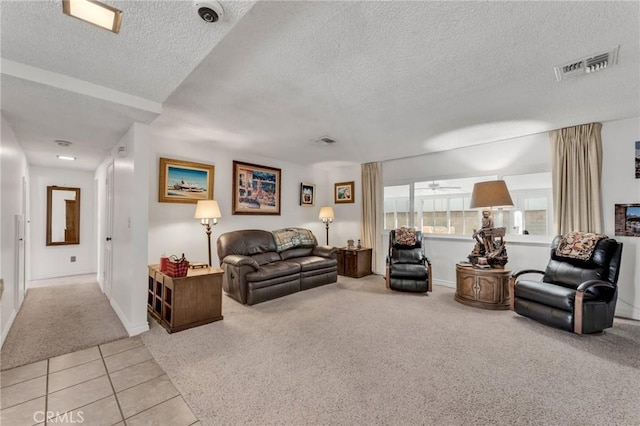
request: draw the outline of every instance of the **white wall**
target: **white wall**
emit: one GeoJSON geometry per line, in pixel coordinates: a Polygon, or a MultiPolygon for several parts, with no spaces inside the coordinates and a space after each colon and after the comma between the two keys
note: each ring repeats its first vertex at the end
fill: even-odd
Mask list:
{"type": "Polygon", "coordinates": [[[27,214],[22,211],[23,202],[22,187],[22,178],[28,178],[28,167],[26,157],[18,143],[15,134],[3,116],[0,115],[1,126],[0,131],[0,246],[0,277],[4,282],[4,290],[2,295],[0,313],[1,343],[3,343],[19,308],[16,302],[17,277],[15,272],[16,252],[16,243],[15,214],[27,214]]]}
{"type": "Polygon", "coordinates": [[[32,166],[30,170],[30,199],[31,213],[30,221],[31,239],[30,259],[35,260],[30,263],[31,279],[35,280],[72,275],[96,273],[96,231],[94,185],[93,172],[60,168],[42,167],[32,166]],[[80,244],[53,246],[46,246],[47,187],[51,185],[80,188],[80,244]],[[76,256],[76,262],[71,262],[71,256],[76,256]]]}
{"type": "MultiPolygon", "coordinates": [[[[149,129],[147,125],[135,123],[118,143],[118,146],[126,146],[126,155],[114,157],[114,227],[112,236],[113,258],[113,269],[110,302],[112,306],[130,335],[136,335],[149,329],[146,317],[147,273],[148,205],[149,153],[149,129]]],[[[104,169],[106,162],[96,174],[99,188],[104,186],[104,169]]],[[[104,198],[99,201],[99,209],[104,210],[104,198]]],[[[102,270],[97,274],[102,279],[102,270]]]]}
{"type": "Polygon", "coordinates": [[[149,234],[149,252],[148,263],[157,264],[161,255],[183,254],[192,262],[207,262],[207,243],[205,230],[194,217],[195,204],[158,203],[159,165],[160,157],[210,164],[215,166],[214,181],[214,197],[220,205],[222,218],[212,231],[212,262],[214,266],[219,265],[216,250],[216,240],[221,233],[243,229],[256,229],[271,230],[293,226],[311,229],[320,244],[325,244],[325,229],[318,217],[320,206],[332,205],[337,218],[330,228],[330,245],[345,245],[348,238],[359,238],[360,200],[353,204],[333,205],[333,183],[356,180],[356,198],[359,199],[360,165],[335,168],[330,171],[316,167],[303,166],[243,153],[215,148],[209,144],[176,146],[174,141],[155,137],[150,151],[149,234]],[[281,169],[281,215],[232,215],[232,164],[234,160],[281,169]],[[316,184],[315,207],[299,206],[299,190],[301,182],[316,184]]]}
{"type": "MultiPolygon", "coordinates": [[[[550,145],[547,133],[529,136],[427,155],[383,162],[383,185],[392,185],[406,183],[412,180],[425,180],[496,174],[502,175],[550,171],[550,145]]],[[[604,220],[604,232],[624,243],[622,266],[618,283],[619,293],[616,315],[640,320],[640,238],[614,236],[614,204],[640,203],[640,180],[635,179],[635,141],[640,140],[640,116],[628,119],[603,122],[602,136],[603,144],[603,173],[602,177],[604,220]]],[[[452,236],[426,235],[425,240],[426,252],[432,263],[434,280],[439,284],[455,287],[455,263],[466,258],[474,246],[470,238],[452,236]]],[[[513,270],[525,268],[544,269],[549,259],[549,246],[552,237],[518,236],[508,236],[506,240],[509,259],[507,267],[513,270]]],[[[388,241],[384,238],[385,248],[388,241]]]]}
{"type": "Polygon", "coordinates": [[[616,311],[617,315],[630,318],[640,319],[640,238],[634,237],[615,236],[614,205],[621,204],[640,203],[640,179],[635,179],[635,141],[640,141],[640,116],[628,119],[608,122],[604,122],[602,130],[603,153],[602,190],[604,233],[615,238],[624,244],[623,249],[623,257],[618,284],[619,293],[616,311]]]}

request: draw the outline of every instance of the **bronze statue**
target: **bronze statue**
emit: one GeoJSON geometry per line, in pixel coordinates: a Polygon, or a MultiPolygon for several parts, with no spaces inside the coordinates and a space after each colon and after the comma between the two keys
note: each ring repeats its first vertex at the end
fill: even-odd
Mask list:
{"type": "Polygon", "coordinates": [[[472,237],[476,242],[473,250],[468,257],[469,261],[474,265],[478,263],[478,258],[483,257],[487,259],[487,263],[493,268],[504,268],[508,260],[505,244],[503,239],[506,229],[505,227],[493,228],[493,219],[489,210],[484,210],[481,229],[475,230],[472,237]]]}

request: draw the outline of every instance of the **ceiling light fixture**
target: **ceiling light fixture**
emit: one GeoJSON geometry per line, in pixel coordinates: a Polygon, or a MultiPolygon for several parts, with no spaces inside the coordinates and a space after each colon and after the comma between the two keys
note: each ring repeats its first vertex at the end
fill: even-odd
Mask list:
{"type": "Polygon", "coordinates": [[[61,155],[57,155],[57,158],[61,160],[65,160],[72,161],[76,160],[76,157],[70,156],[61,155]]]}
{"type": "Polygon", "coordinates": [[[122,11],[97,1],[81,0],[62,0],[63,9],[63,13],[111,31],[115,33],[119,32],[121,23],[122,11]]]}

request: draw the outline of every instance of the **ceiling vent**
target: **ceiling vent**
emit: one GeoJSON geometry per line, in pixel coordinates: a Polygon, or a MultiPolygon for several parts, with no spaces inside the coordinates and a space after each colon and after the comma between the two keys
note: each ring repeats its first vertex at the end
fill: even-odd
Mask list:
{"type": "Polygon", "coordinates": [[[554,67],[555,74],[558,82],[566,78],[600,71],[616,64],[618,59],[619,46],[616,47],[606,52],[593,55],[558,66],[554,67]]]}
{"type": "Polygon", "coordinates": [[[326,146],[331,145],[336,143],[336,140],[333,139],[328,137],[322,137],[313,141],[314,144],[319,145],[326,146]]]}
{"type": "Polygon", "coordinates": [[[64,140],[56,140],[54,141],[58,146],[62,147],[66,147],[64,148],[71,146],[72,144],[71,142],[64,140]]]}

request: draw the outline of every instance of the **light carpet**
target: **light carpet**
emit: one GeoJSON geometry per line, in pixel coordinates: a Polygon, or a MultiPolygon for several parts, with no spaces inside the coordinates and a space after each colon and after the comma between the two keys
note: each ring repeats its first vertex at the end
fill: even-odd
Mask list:
{"type": "MultiPolygon", "coordinates": [[[[93,281],[67,285],[58,285],[51,287],[30,288],[7,336],[1,352],[1,369],[4,370],[127,337],[128,333],[111,307],[109,301],[99,288],[94,276],[93,281]]],[[[79,282],[77,278],[69,278],[74,282],[79,282]]]]}
{"type": "Polygon", "coordinates": [[[357,280],[340,276],[338,282],[253,306],[244,306],[223,295],[223,320],[170,335],[153,321],[142,339],[178,388],[203,425],[285,424],[298,425],[326,424],[461,425],[639,425],[640,421],[640,322],[617,319],[613,328],[598,336],[580,336],[551,328],[509,311],[489,311],[455,303],[453,289],[436,285],[430,295],[393,292],[385,288],[382,276],[372,276],[357,280]]]}

